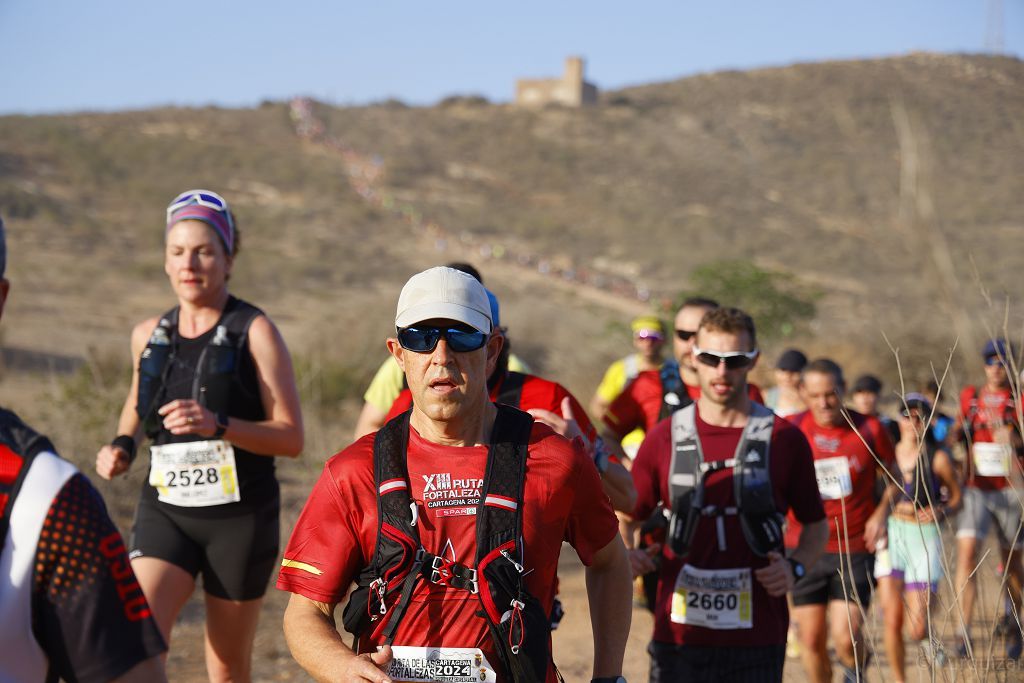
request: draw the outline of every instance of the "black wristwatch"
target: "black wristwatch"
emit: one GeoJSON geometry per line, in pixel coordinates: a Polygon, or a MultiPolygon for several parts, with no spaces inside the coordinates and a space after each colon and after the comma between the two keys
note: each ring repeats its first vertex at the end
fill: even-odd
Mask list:
{"type": "Polygon", "coordinates": [[[800,562],[792,557],[788,557],[787,560],[791,566],[794,578],[794,583],[799,582],[806,574],[805,566],[800,562]]]}
{"type": "Polygon", "coordinates": [[[213,438],[221,438],[227,430],[229,418],[227,414],[223,411],[215,414],[216,429],[213,435],[213,438]]]}
{"type": "Polygon", "coordinates": [[[603,677],[595,678],[591,679],[591,683],[627,683],[626,679],[620,675],[619,676],[609,677],[603,677]]]}

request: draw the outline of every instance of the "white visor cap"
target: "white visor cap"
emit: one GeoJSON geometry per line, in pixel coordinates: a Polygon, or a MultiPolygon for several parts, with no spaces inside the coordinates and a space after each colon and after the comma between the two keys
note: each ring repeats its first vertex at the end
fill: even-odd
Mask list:
{"type": "Polygon", "coordinates": [[[410,278],[403,288],[399,297],[395,321],[396,328],[405,328],[426,320],[437,319],[449,319],[464,323],[484,333],[491,332],[490,302],[485,287],[469,274],[448,267],[438,266],[419,273],[410,278]]]}

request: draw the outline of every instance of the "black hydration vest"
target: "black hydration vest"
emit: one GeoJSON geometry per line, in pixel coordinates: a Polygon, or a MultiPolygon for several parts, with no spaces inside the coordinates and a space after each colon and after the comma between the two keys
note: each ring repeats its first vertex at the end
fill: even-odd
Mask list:
{"type": "Polygon", "coordinates": [[[5,409],[0,409],[0,444],[21,457],[22,461],[18,472],[9,482],[0,481],[0,494],[6,498],[0,506],[0,548],[3,547],[9,528],[11,514],[16,499],[34,459],[41,452],[56,452],[54,446],[46,437],[39,434],[29,427],[13,412],[5,409]]]}
{"type": "Polygon", "coordinates": [[[745,538],[753,553],[762,557],[783,547],[783,516],[776,507],[770,474],[770,443],[775,417],[773,412],[759,403],[752,402],[752,412],[744,429],[733,458],[712,462],[705,462],[696,427],[696,406],[692,404],[672,415],[672,454],[669,478],[671,509],[668,540],[674,553],[682,557],[688,553],[694,532],[701,517],[714,517],[719,527],[719,550],[724,551],[723,515],[737,515],[745,538]],[[704,478],[711,472],[731,467],[736,505],[732,507],[707,506],[704,501],[704,478]]]}
{"type": "MultiPolygon", "coordinates": [[[[247,340],[249,328],[256,317],[262,314],[261,310],[232,296],[228,301],[209,343],[204,348],[196,365],[192,382],[191,397],[215,413],[226,412],[233,387],[244,392],[245,388],[239,378],[242,349],[247,340]]],[[[154,438],[159,433],[161,422],[157,412],[178,342],[178,306],[163,314],[139,360],[139,379],[136,410],[147,436],[154,438]]]]}
{"type": "Polygon", "coordinates": [[[374,440],[374,475],[378,493],[378,534],[371,562],[357,577],[357,585],[342,616],[345,628],[355,636],[354,649],[358,650],[359,636],[382,627],[386,643],[390,645],[416,586],[422,580],[478,595],[481,610],[477,613],[485,619],[507,677],[516,683],[543,683],[551,660],[549,620],[538,600],[527,592],[524,579],[522,543],[522,509],[527,447],[533,422],[531,415],[507,406],[498,405],[476,519],[476,566],[465,566],[428,551],[421,544],[417,526],[418,509],[410,494],[407,455],[410,410],[385,423],[374,440]]]}
{"type": "Polygon", "coordinates": [[[679,363],[674,360],[668,360],[660,367],[659,374],[662,390],[662,401],[658,421],[665,419],[684,407],[693,404],[680,375],[679,363]]]}

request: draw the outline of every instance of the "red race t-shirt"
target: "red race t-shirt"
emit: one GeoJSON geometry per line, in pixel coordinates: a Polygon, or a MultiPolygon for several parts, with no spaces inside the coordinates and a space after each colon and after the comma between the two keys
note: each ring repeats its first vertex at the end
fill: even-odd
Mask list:
{"type": "MultiPolygon", "coordinates": [[[[635,429],[649,431],[659,419],[663,400],[663,391],[659,369],[640,372],[613,401],[603,416],[603,422],[614,435],[621,439],[635,429]]],[[[748,395],[752,400],[763,404],[763,397],[758,387],[754,384],[748,383],[748,395]]],[[[701,391],[699,386],[685,385],[687,393],[693,401],[699,399],[701,391]]]]}
{"type": "MultiPolygon", "coordinates": [[[[277,588],[330,604],[341,602],[360,570],[369,564],[375,547],[378,525],[376,489],[373,476],[373,434],[367,435],[328,460],[297,522],[284,555],[285,563],[278,577],[277,588]]],[[[591,564],[594,554],[614,539],[619,525],[594,467],[585,454],[545,425],[535,422],[530,439],[522,511],[524,553],[527,588],[550,614],[555,588],[555,575],[562,541],[572,544],[584,564],[591,564]]],[[[418,531],[424,548],[466,566],[476,566],[475,515],[487,459],[487,447],[451,447],[428,442],[410,427],[408,463],[412,499],[419,505],[418,531]]],[[[395,635],[395,646],[479,648],[492,666],[500,671],[500,662],[483,617],[478,595],[420,580],[395,635]]],[[[379,627],[360,638],[360,651],[367,651],[384,641],[379,627]]],[[[548,671],[548,681],[555,681],[553,668],[548,671]]]]}
{"type": "MultiPolygon", "coordinates": [[[[894,459],[894,448],[886,430],[877,418],[850,411],[849,415],[857,430],[845,422],[836,427],[822,427],[817,424],[808,410],[792,419],[806,437],[812,448],[818,488],[829,525],[829,539],[825,549],[826,553],[857,552],[874,552],[874,548],[868,549],[864,537],[866,522],[877,506],[874,496],[876,469],[881,466],[890,466],[894,459]],[[877,463],[872,450],[882,464],[877,463]]],[[[786,547],[796,547],[801,527],[799,521],[790,514],[786,535],[786,547]]]]}
{"type": "MultiPolygon", "coordinates": [[[[587,440],[593,442],[596,436],[596,431],[584,409],[570,392],[558,383],[533,375],[525,375],[519,403],[515,407],[521,410],[542,409],[561,415],[561,405],[563,398],[569,397],[574,418],[587,440]]],[[[405,388],[398,396],[387,414],[385,422],[391,420],[412,407],[412,397],[409,389],[405,388]]],[[[490,392],[490,397],[493,402],[499,397],[504,380],[495,385],[490,392]]]]}
{"type": "MultiPolygon", "coordinates": [[[[665,548],[661,563],[655,611],[654,641],[703,646],[759,646],[785,643],[789,620],[785,597],[771,597],[752,574],[753,570],[767,565],[769,561],[755,555],[746,542],[737,516],[700,517],[686,561],[665,548]],[[684,564],[703,570],[733,570],[747,568],[751,570],[751,628],[716,629],[672,621],[673,595],[684,564]],[[721,549],[717,518],[723,520],[725,550],[721,549]]],[[[770,473],[776,504],[781,512],[792,511],[798,519],[810,524],[823,519],[824,513],[819,496],[807,494],[816,488],[810,448],[804,436],[788,422],[776,417],[770,443],[770,473]]],[[[633,462],[632,474],[639,498],[633,517],[639,520],[647,519],[661,501],[670,506],[668,481],[672,457],[671,419],[665,419],[650,429],[633,462]]],[[[695,425],[706,462],[714,462],[734,457],[743,429],[711,426],[701,419],[698,412],[695,425]]],[[[732,468],[709,472],[704,481],[705,504],[720,506],[735,506],[732,468]]]]}
{"type": "Polygon", "coordinates": [[[1005,425],[1017,429],[1016,408],[1010,388],[994,391],[987,388],[966,387],[960,394],[960,420],[965,432],[970,433],[969,448],[970,457],[966,459],[967,475],[966,486],[984,490],[1001,490],[1008,485],[1009,466],[1015,464],[1017,459],[1008,453],[1006,446],[996,446],[994,432],[1005,425]],[[990,472],[991,476],[982,475],[981,472],[990,472]]]}

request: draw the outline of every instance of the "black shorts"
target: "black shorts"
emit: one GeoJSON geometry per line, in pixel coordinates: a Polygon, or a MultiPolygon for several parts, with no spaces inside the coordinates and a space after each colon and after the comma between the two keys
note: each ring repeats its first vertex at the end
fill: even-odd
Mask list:
{"type": "Polygon", "coordinates": [[[279,496],[257,506],[239,506],[228,515],[219,509],[216,515],[202,516],[193,508],[181,513],[174,512],[173,507],[143,498],[137,509],[129,544],[129,557],[150,557],[164,560],[184,569],[194,577],[201,573],[205,592],[215,597],[239,601],[256,599],[263,596],[277,561],[280,539],[279,519],[280,503],[279,496]]]}
{"type": "Polygon", "coordinates": [[[782,683],[785,658],[785,645],[778,645],[747,647],[718,647],[679,645],[652,641],[647,649],[651,659],[649,683],[675,683],[680,680],[692,683],[782,683]]]}
{"type": "Polygon", "coordinates": [[[865,607],[869,605],[874,584],[873,577],[874,555],[869,553],[854,553],[848,556],[835,553],[825,553],[807,572],[804,578],[797,582],[792,591],[792,601],[795,606],[818,604],[827,604],[832,600],[856,601],[865,607]]]}

